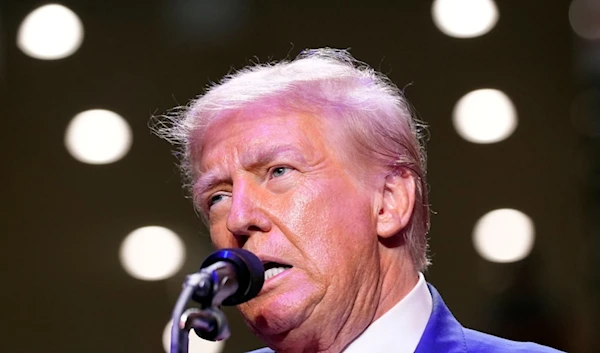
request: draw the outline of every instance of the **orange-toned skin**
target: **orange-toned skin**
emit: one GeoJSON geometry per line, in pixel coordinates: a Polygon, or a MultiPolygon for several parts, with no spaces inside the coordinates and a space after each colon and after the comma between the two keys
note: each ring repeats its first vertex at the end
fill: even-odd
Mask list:
{"type": "Polygon", "coordinates": [[[389,241],[399,235],[410,219],[414,202],[415,180],[409,172],[386,174],[376,167],[363,169],[373,171],[367,175],[348,164],[353,155],[348,138],[328,120],[300,114],[272,116],[253,111],[242,111],[218,119],[210,124],[205,133],[200,156],[194,156],[200,177],[194,188],[194,198],[208,215],[211,238],[217,248],[242,247],[257,254],[261,259],[290,264],[292,268],[268,280],[259,296],[238,307],[250,328],[272,348],[281,353],[294,352],[340,352],[369,325],[409,292],[417,282],[418,276],[401,241],[389,241]]]}

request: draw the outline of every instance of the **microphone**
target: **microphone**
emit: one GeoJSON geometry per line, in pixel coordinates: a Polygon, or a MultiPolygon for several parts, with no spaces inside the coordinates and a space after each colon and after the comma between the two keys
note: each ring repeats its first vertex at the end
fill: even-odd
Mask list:
{"type": "Polygon", "coordinates": [[[205,259],[201,266],[200,271],[187,276],[181,293],[172,312],[171,344],[170,353],[188,353],[188,333],[192,329],[202,338],[210,340],[220,340],[228,338],[230,333],[225,315],[218,307],[222,305],[237,305],[254,298],[261,291],[264,281],[264,266],[258,257],[249,251],[241,249],[223,249],[213,253],[205,259]],[[190,298],[201,304],[201,309],[191,308],[184,312],[185,307],[190,298]]]}
{"type": "Polygon", "coordinates": [[[191,298],[205,307],[217,306],[224,305],[229,306],[243,303],[255,297],[261,291],[264,281],[264,268],[262,263],[258,257],[247,250],[234,248],[230,249],[224,249],[214,252],[204,260],[200,268],[200,272],[189,276],[191,281],[197,283],[191,298]],[[197,276],[196,280],[191,278],[197,276]]]}

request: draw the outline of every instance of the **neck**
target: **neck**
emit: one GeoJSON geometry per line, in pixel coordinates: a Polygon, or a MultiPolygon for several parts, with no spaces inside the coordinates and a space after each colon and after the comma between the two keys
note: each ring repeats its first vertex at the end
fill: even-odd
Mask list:
{"type": "Polygon", "coordinates": [[[419,276],[408,253],[404,251],[405,247],[399,248],[384,248],[388,252],[387,256],[382,256],[383,259],[388,261],[382,261],[381,271],[382,285],[381,295],[379,297],[376,313],[373,319],[369,324],[376,320],[388,311],[401,300],[415,287],[419,280],[419,276]]]}

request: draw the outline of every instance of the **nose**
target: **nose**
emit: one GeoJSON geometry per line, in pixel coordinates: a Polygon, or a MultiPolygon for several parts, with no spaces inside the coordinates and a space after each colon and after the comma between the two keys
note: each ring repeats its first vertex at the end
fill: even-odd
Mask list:
{"type": "Polygon", "coordinates": [[[258,189],[261,186],[252,186],[247,183],[239,182],[234,187],[232,195],[232,202],[227,219],[226,225],[228,229],[236,239],[241,248],[252,235],[259,233],[265,233],[270,231],[271,227],[271,222],[267,214],[261,205],[264,204],[264,197],[258,189]]]}

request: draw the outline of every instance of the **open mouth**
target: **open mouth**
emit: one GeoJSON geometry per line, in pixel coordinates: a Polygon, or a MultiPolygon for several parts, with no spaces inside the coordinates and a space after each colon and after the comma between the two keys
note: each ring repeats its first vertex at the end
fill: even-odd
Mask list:
{"type": "Polygon", "coordinates": [[[282,264],[274,262],[268,262],[264,264],[265,275],[264,279],[265,281],[273,277],[278,275],[288,269],[292,268],[292,266],[284,264],[282,264]]]}

